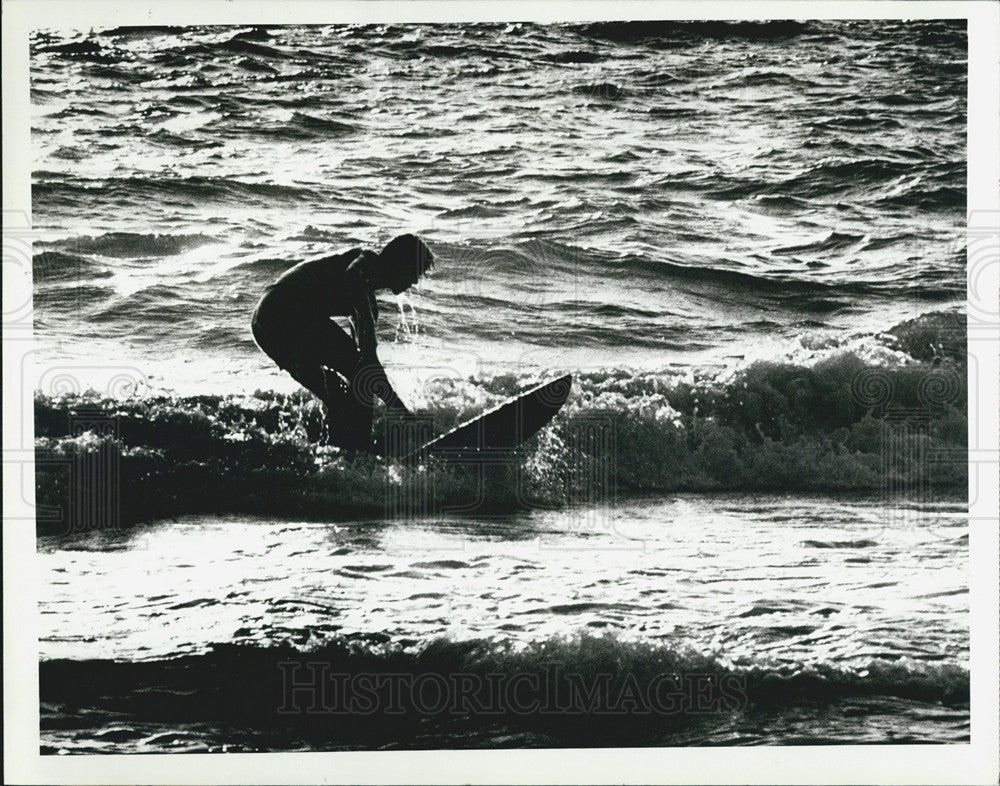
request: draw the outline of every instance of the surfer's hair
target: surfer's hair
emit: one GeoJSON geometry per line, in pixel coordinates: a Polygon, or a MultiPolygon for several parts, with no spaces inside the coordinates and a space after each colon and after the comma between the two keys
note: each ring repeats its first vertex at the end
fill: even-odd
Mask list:
{"type": "Polygon", "coordinates": [[[418,275],[422,275],[433,265],[434,259],[433,255],[427,246],[417,236],[410,234],[405,234],[395,238],[386,245],[380,255],[383,262],[389,265],[408,264],[416,264],[418,275]]]}

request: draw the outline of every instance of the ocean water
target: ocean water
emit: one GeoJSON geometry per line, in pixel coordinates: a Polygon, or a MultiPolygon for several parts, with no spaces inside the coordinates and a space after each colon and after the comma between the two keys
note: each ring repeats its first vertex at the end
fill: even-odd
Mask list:
{"type": "Polygon", "coordinates": [[[47,579],[41,599],[42,751],[53,753],[453,747],[951,742],[968,740],[965,319],[966,33],[962,22],[935,21],[129,28],[31,37],[33,267],[37,372],[35,405],[39,554],[47,579]],[[375,248],[403,231],[422,235],[438,263],[414,293],[381,301],[380,353],[402,398],[441,432],[543,378],[570,371],[574,390],[557,419],[502,467],[409,467],[342,455],[318,444],[323,411],[253,345],[248,319],[265,286],[294,262],[360,245],[375,248]],[[438,707],[419,679],[467,703],[438,707]],[[391,678],[401,678],[403,713],[392,713],[391,678]],[[316,663],[336,678],[315,694],[316,663]]]}
{"type": "MultiPolygon", "coordinates": [[[[416,395],[425,376],[602,366],[653,367],[717,363],[754,352],[778,354],[806,334],[868,335],[937,306],[964,301],[966,37],[958,22],[820,23],[534,26],[119,29],[74,36],[39,33],[32,40],[33,224],[44,238],[35,244],[36,321],[50,361],[78,357],[83,342],[90,357],[138,367],[159,389],[242,390],[249,384],[293,389],[251,341],[247,317],[265,286],[293,262],[359,245],[376,247],[402,231],[422,234],[440,259],[438,269],[406,306],[408,328],[384,320],[381,350],[401,388],[416,395]]],[[[93,384],[78,368],[79,385],[93,384]]]]}
{"type": "Polygon", "coordinates": [[[119,532],[41,540],[40,557],[47,588],[41,636],[43,742],[49,752],[139,752],[387,747],[761,744],[968,741],[967,518],[961,500],[943,501],[892,518],[866,500],[804,497],[683,495],[598,508],[509,516],[430,517],[414,521],[303,522],[193,516],[119,532]],[[384,707],[347,716],[332,687],[322,699],[319,683],[394,674],[425,681],[493,675],[504,692],[494,714],[463,713],[439,705],[436,685],[401,694],[410,716],[396,717],[384,707]],[[522,712],[506,692],[517,675],[555,688],[557,669],[596,691],[603,673],[610,681],[608,696],[581,723],[582,700],[557,699],[549,712],[522,698],[522,712]],[[645,707],[660,678],[700,681],[685,700],[645,707]],[[631,674],[640,698],[632,706],[620,693],[631,674]]]}

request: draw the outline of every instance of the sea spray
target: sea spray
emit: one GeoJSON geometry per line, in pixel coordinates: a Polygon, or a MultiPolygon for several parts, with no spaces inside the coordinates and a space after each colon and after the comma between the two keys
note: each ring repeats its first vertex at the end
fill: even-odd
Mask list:
{"type": "Polygon", "coordinates": [[[412,342],[420,334],[420,327],[419,316],[413,299],[408,292],[402,292],[395,296],[399,317],[394,337],[396,343],[412,342]]]}

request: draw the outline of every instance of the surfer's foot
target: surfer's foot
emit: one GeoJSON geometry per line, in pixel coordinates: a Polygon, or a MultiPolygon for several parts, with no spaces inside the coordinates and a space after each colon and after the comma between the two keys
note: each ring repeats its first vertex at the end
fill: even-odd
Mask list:
{"type": "Polygon", "coordinates": [[[374,441],[370,439],[356,438],[351,438],[352,435],[343,434],[328,423],[324,429],[320,443],[321,446],[335,447],[345,454],[376,454],[376,447],[374,441]]]}

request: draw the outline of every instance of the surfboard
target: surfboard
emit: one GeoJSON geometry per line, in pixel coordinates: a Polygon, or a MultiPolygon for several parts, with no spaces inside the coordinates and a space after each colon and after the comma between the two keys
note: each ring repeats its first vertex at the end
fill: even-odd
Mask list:
{"type": "Polygon", "coordinates": [[[403,462],[433,456],[466,460],[470,458],[495,456],[516,448],[550,422],[566,401],[572,385],[572,375],[567,375],[532,388],[444,434],[425,442],[418,448],[405,453],[402,457],[403,462]]]}

